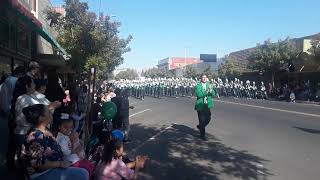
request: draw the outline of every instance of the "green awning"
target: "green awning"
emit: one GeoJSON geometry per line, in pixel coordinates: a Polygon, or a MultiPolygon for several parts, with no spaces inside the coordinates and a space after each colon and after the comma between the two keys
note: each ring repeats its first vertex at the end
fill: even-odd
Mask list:
{"type": "MultiPolygon", "coordinates": [[[[57,48],[61,52],[65,55],[69,55],[67,53],[60,45],[55,39],[42,25],[34,16],[34,18],[27,15],[27,14],[32,13],[18,7],[11,6],[11,8],[15,13],[16,11],[17,16],[22,19],[22,21],[28,25],[29,27],[35,31],[46,40],[51,44],[57,48]]],[[[32,15],[33,17],[33,14],[32,15]]]]}
{"type": "Polygon", "coordinates": [[[50,43],[56,47],[65,55],[67,55],[67,53],[60,45],[55,39],[55,38],[51,36],[49,32],[44,28],[38,28],[40,29],[36,29],[36,30],[39,34],[40,35],[50,43]]]}

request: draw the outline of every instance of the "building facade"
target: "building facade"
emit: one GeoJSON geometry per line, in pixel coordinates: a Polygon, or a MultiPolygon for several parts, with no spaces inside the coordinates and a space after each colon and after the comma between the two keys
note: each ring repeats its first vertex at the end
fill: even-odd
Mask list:
{"type": "Polygon", "coordinates": [[[162,70],[176,70],[174,69],[182,68],[188,65],[193,64],[197,64],[201,62],[202,62],[199,58],[185,57],[187,58],[177,57],[169,57],[164,59],[163,59],[159,61],[157,67],[162,70]]]}
{"type": "MultiPolygon", "coordinates": [[[[247,68],[248,62],[249,64],[248,60],[247,60],[250,55],[256,48],[252,48],[241,50],[240,51],[232,52],[228,55],[227,60],[233,62],[240,72],[250,72],[251,70],[247,68]]],[[[311,41],[319,35],[320,34],[314,34],[316,35],[305,36],[305,37],[289,39],[295,45],[299,52],[309,53],[308,51],[311,47],[311,41]]]]}
{"type": "Polygon", "coordinates": [[[53,31],[48,25],[46,21],[45,14],[46,9],[52,6],[49,0],[2,0],[0,3],[0,73],[6,73],[10,74],[15,67],[20,66],[26,66],[27,63],[32,60],[36,60],[41,64],[45,64],[46,59],[50,59],[50,61],[64,60],[65,59],[63,55],[67,54],[63,48],[56,42],[55,38],[57,34],[54,35],[53,31]],[[42,57],[44,53],[45,57],[42,57]]]}

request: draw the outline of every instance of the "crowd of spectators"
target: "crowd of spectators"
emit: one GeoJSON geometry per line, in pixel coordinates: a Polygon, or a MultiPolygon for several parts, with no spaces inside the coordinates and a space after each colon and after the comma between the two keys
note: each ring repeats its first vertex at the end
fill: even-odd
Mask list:
{"type": "Polygon", "coordinates": [[[96,179],[136,179],[138,170],[143,168],[147,157],[143,156],[139,156],[134,160],[124,162],[123,158],[123,145],[124,141],[129,141],[129,101],[126,92],[116,91],[109,87],[95,95],[95,102],[91,105],[88,86],[84,83],[79,83],[76,85],[64,85],[55,70],[43,69],[37,62],[31,61],[27,70],[22,67],[17,67],[11,75],[2,78],[0,89],[0,114],[8,123],[8,147],[6,157],[6,164],[9,172],[22,172],[14,174],[20,178],[26,178],[39,180],[46,179],[75,179],[79,180],[96,179]],[[90,161],[86,153],[85,135],[85,131],[89,129],[89,136],[92,132],[92,127],[95,122],[101,121],[101,111],[102,103],[112,102],[116,105],[118,110],[115,118],[112,119],[113,125],[113,133],[110,132],[110,138],[105,142],[101,143],[101,158],[94,162],[90,161]],[[119,133],[123,135],[122,139],[119,133]]]}

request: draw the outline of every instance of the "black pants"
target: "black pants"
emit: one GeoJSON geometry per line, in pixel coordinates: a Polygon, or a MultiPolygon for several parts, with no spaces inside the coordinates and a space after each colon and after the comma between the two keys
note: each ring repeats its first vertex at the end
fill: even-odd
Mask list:
{"type": "Polygon", "coordinates": [[[207,107],[206,107],[201,111],[197,111],[198,114],[199,126],[201,137],[204,137],[205,135],[205,127],[208,125],[211,120],[211,112],[209,108],[207,107]]]}

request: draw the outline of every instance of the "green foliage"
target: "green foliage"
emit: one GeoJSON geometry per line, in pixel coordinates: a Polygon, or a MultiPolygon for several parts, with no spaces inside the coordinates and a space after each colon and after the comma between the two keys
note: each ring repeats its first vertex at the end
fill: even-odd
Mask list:
{"type": "Polygon", "coordinates": [[[284,41],[280,40],[276,43],[271,43],[270,39],[265,41],[262,45],[258,44],[256,48],[251,54],[248,59],[249,63],[248,68],[259,71],[264,72],[271,72],[272,76],[272,82],[274,86],[274,79],[275,73],[281,71],[279,70],[287,69],[288,65],[288,64],[294,62],[297,58],[295,57],[299,54],[297,50],[295,45],[288,37],[284,41]]]}
{"type": "Polygon", "coordinates": [[[65,0],[65,4],[64,7],[66,11],[66,17],[57,16],[57,13],[47,12],[47,18],[51,20],[53,27],[57,29],[59,33],[57,40],[66,50],[71,56],[69,63],[77,72],[88,71],[92,66],[97,67],[97,74],[101,79],[106,74],[110,74],[115,68],[123,63],[123,54],[130,51],[128,45],[132,38],[131,36],[124,39],[119,36],[119,27],[121,26],[120,22],[112,21],[109,16],[105,16],[101,13],[98,18],[95,13],[89,12],[87,3],[76,0],[65,0]]]}
{"type": "Polygon", "coordinates": [[[312,63],[314,63],[316,65],[320,65],[320,32],[311,42],[312,47],[308,50],[310,54],[309,59],[311,59],[312,63]]]}
{"type": "Polygon", "coordinates": [[[168,70],[161,70],[157,68],[151,68],[147,70],[142,72],[142,76],[149,78],[160,78],[158,77],[163,78],[163,77],[170,78],[175,77],[175,74],[172,72],[168,70]]]}
{"type": "Polygon", "coordinates": [[[127,69],[126,71],[122,71],[118,73],[115,77],[116,80],[125,79],[129,80],[133,80],[139,77],[137,72],[133,69],[127,69]]]}
{"type": "Polygon", "coordinates": [[[256,48],[251,54],[248,59],[249,63],[247,67],[253,70],[256,70],[264,72],[270,72],[274,73],[286,68],[288,64],[289,63],[293,62],[296,58],[298,52],[295,46],[289,39],[290,38],[286,38],[284,41],[280,40],[276,43],[271,43],[271,41],[270,40],[266,40],[263,45],[258,44],[256,48]]]}
{"type": "Polygon", "coordinates": [[[209,79],[215,79],[217,77],[216,73],[212,70],[210,66],[209,66],[203,71],[204,75],[205,73],[209,79]]]}
{"type": "Polygon", "coordinates": [[[46,13],[46,19],[49,23],[51,28],[52,27],[55,27],[60,26],[63,21],[62,16],[61,14],[57,12],[52,9],[47,9],[45,13],[46,13]]]}
{"type": "Polygon", "coordinates": [[[233,62],[229,60],[226,60],[226,62],[222,64],[221,63],[218,67],[218,74],[220,78],[234,78],[240,76],[240,74],[241,74],[239,70],[233,62]]]}
{"type": "Polygon", "coordinates": [[[190,66],[186,66],[184,73],[183,77],[184,76],[186,78],[197,78],[199,75],[197,71],[194,67],[190,66]]]}

